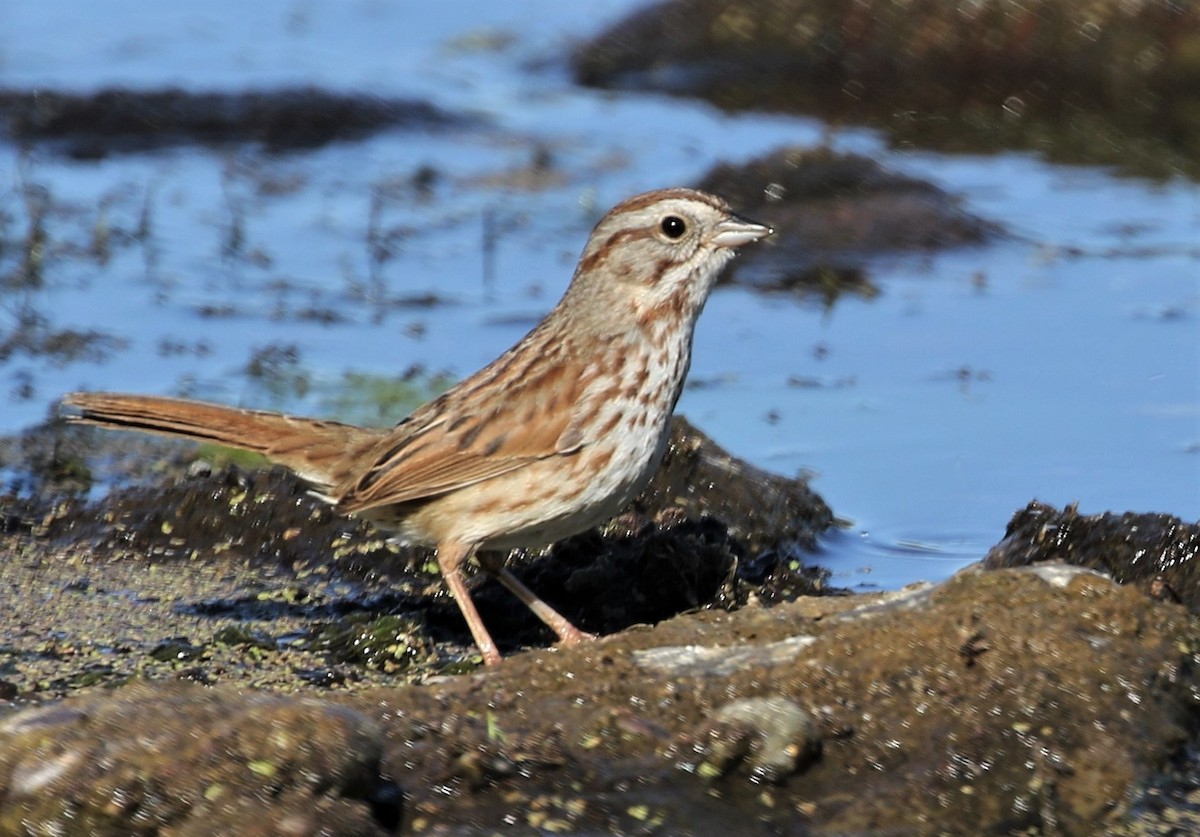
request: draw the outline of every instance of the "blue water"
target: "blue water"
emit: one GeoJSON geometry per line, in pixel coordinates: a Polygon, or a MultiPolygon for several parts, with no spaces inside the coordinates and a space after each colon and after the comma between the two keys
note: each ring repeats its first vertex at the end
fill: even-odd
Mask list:
{"type": "MultiPolygon", "coordinates": [[[[780,473],[813,472],[815,486],[852,527],[826,539],[820,558],[846,586],[885,587],[946,576],[997,542],[1011,513],[1034,497],[1056,504],[1078,502],[1082,513],[1135,510],[1200,517],[1200,197],[1196,184],[1118,179],[1102,169],[1053,166],[1025,154],[976,157],[893,151],[872,131],[828,128],[816,120],[759,114],[725,115],[700,102],[574,88],[561,59],[567,47],[638,5],[627,1],[426,4],[313,0],[251,4],[214,0],[198,9],[153,2],[7,4],[0,14],[0,86],[88,90],[109,85],[235,90],[306,84],[422,100],[480,117],[479,126],[432,134],[393,130],[362,141],[274,159],[257,151],[184,148],[82,163],[0,145],[0,206],[13,217],[7,236],[24,230],[23,187],[38,184],[54,199],[46,287],[34,299],[57,328],[98,329],[130,341],[107,362],[64,365],[18,356],[0,365],[0,433],[39,421],[58,394],[78,387],[193,394],[236,403],[254,397],[239,371],[253,349],[272,343],[296,344],[319,389],[348,370],[390,375],[415,363],[465,376],[509,345],[558,298],[597,213],[634,191],[696,181],[717,161],[744,161],[786,144],[817,143],[872,155],[893,169],[931,179],[1016,235],[993,245],[926,256],[882,259],[871,266],[879,297],[843,300],[830,312],[813,302],[720,288],[699,324],[692,377],[709,385],[688,389],[679,408],[734,453],[780,473]],[[435,293],[446,302],[437,308],[391,310],[379,324],[352,293],[370,274],[366,234],[372,189],[392,190],[381,221],[405,233],[383,273],[391,294],[435,293]],[[67,252],[89,246],[98,228],[134,229],[148,200],[152,212],[151,246],[117,246],[106,265],[67,252]],[[481,282],[481,215],[486,209],[503,224],[491,295],[481,282]],[[394,186],[424,164],[440,173],[434,199],[419,203],[394,186]],[[349,319],[339,325],[300,322],[286,313],[311,304],[339,308],[349,319]],[[531,188],[518,177],[541,149],[550,153],[554,175],[531,188]],[[236,223],[244,234],[246,258],[223,258],[221,247],[236,223]],[[207,353],[162,354],[163,339],[207,346],[207,353]],[[232,317],[204,318],[197,311],[207,305],[233,305],[232,317]],[[33,398],[9,398],[23,382],[33,382],[33,398]]],[[[318,394],[289,408],[317,408],[318,394]]],[[[0,306],[4,329],[15,303],[0,306]]]]}

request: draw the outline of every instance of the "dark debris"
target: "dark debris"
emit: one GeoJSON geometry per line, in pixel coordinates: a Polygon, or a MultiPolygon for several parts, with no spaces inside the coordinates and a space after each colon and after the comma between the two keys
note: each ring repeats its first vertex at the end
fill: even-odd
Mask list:
{"type": "Polygon", "coordinates": [[[380,130],[398,127],[419,130],[439,129],[462,124],[467,118],[449,114],[428,103],[359,94],[344,94],[312,87],[264,91],[199,93],[176,88],[141,90],[110,88],[87,94],[42,90],[0,90],[0,129],[18,143],[41,143],[77,159],[99,159],[114,153],[140,152],[186,144],[221,145],[257,143],[274,152],[313,149],[333,142],[361,138],[380,130]]]}
{"type": "Polygon", "coordinates": [[[1187,523],[1172,515],[1134,512],[1081,515],[1073,505],[1061,510],[1035,500],[1012,516],[1002,541],[990,550],[984,560],[985,567],[993,568],[1025,566],[1040,562],[1059,560],[1111,574],[1119,583],[1136,585],[1157,600],[1182,602],[1195,612],[1200,608],[1200,523],[1187,523]]]}

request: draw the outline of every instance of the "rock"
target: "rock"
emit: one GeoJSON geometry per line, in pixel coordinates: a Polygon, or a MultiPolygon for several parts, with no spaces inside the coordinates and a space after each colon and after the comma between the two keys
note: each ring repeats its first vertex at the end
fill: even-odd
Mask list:
{"type": "Polygon", "coordinates": [[[1186,523],[1176,517],[1164,514],[1110,513],[1095,515],[1080,515],[1074,506],[1061,510],[1034,500],[1011,518],[1002,541],[985,555],[984,564],[990,568],[1027,566],[1049,561],[1063,561],[1110,575],[1121,584],[1133,584],[1155,598],[1183,602],[1196,611],[1200,607],[1200,523],[1186,523]]]}
{"type": "MultiPolygon", "coordinates": [[[[514,653],[493,670],[405,685],[425,672],[473,669],[452,651],[470,638],[456,635],[437,576],[384,545],[377,535],[319,510],[295,481],[276,472],[229,471],[117,493],[103,504],[15,502],[2,517],[0,591],[32,606],[13,610],[3,629],[5,694],[24,702],[74,696],[0,720],[0,833],[18,828],[52,832],[65,823],[98,833],[388,833],[402,813],[406,832],[440,834],[493,832],[743,834],[955,831],[965,822],[983,834],[1053,828],[1064,834],[1114,832],[1145,813],[1142,788],[1158,786],[1163,765],[1186,765],[1200,694],[1200,621],[1168,595],[1151,596],[1095,571],[1060,565],[964,571],[946,583],[869,596],[769,597],[768,591],[794,589],[799,581],[764,559],[780,542],[759,540],[755,562],[768,568],[752,600],[738,571],[750,542],[705,512],[704,486],[728,481],[720,452],[684,443],[680,487],[668,488],[562,552],[527,556],[517,569],[618,625],[613,634],[579,646],[514,653]],[[662,601],[682,614],[659,611],[655,626],[619,624],[662,601]],[[352,556],[328,559],[331,544],[352,556]],[[299,700],[267,689],[319,696],[299,700]],[[216,683],[212,690],[170,681],[216,683]]],[[[1096,516],[1036,507],[1023,511],[997,556],[1063,558],[1117,572],[1124,556],[1132,569],[1189,569],[1193,527],[1161,516],[1096,516]]],[[[751,508],[780,501],[746,490],[751,508]]]]}
{"type": "Polygon", "coordinates": [[[961,199],[926,181],[887,170],[867,157],[819,148],[785,147],[743,164],[718,164],[697,186],[724,197],[748,217],[772,226],[778,231],[764,246],[748,252],[721,276],[723,282],[738,283],[762,292],[820,296],[831,307],[843,293],[872,298],[879,292],[871,277],[877,261],[905,254],[924,254],[948,248],[979,245],[1006,234],[1005,229],[966,210],[961,199]]]}
{"type": "Polygon", "coordinates": [[[969,213],[959,200],[931,182],[887,170],[874,160],[858,154],[836,152],[826,148],[785,147],[743,164],[720,164],[702,179],[699,188],[722,195],[747,216],[772,226],[778,231],[770,246],[746,253],[742,260],[764,260],[782,250],[795,250],[788,257],[803,259],[801,265],[829,261],[831,256],[912,250],[923,252],[957,246],[980,244],[1003,233],[1001,227],[969,213]]]}
{"type": "Polygon", "coordinates": [[[633,832],[649,823],[669,834],[853,833],[954,831],[967,821],[979,833],[1009,833],[1053,821],[1063,834],[1107,832],[1134,808],[1140,787],[1184,747],[1200,687],[1192,660],[1200,646],[1200,624],[1178,605],[1156,601],[1091,572],[1011,570],[988,572],[975,568],[940,584],[885,597],[800,599],[793,603],[683,615],[651,629],[627,631],[590,645],[518,655],[484,677],[386,695],[389,709],[431,733],[394,744],[387,762],[423,820],[444,830],[505,828],[537,806],[565,833],[633,832]],[[769,735],[771,708],[787,719],[776,744],[760,750],[769,735]],[[464,753],[487,753],[468,760],[493,768],[462,774],[464,753]],[[734,779],[743,772],[771,782],[757,785],[734,779]],[[814,741],[820,741],[820,759],[812,759],[814,741]]]}
{"type": "Polygon", "coordinates": [[[384,729],[377,723],[349,708],[304,699],[205,688],[180,684],[147,684],[121,690],[113,695],[97,692],[61,703],[10,714],[0,725],[0,832],[12,834],[69,832],[93,835],[177,834],[319,834],[336,824],[337,834],[376,835],[391,833],[401,817],[398,789],[379,774],[384,729]]]}
{"type": "Polygon", "coordinates": [[[712,716],[714,720],[727,724],[743,725],[755,731],[756,739],[748,754],[755,780],[778,782],[802,769],[820,750],[820,740],[811,716],[792,701],[778,697],[743,699],[729,703],[717,709],[712,716]]]}
{"type": "Polygon", "coordinates": [[[823,499],[811,489],[807,476],[789,477],[765,471],[731,454],[683,416],[677,414],[672,420],[670,441],[664,461],[646,489],[634,502],[634,506],[650,515],[660,515],[667,510],[677,510],[687,519],[715,518],[753,554],[769,551],[780,553],[783,559],[802,557],[816,548],[818,536],[836,523],[833,512],[823,499]]]}

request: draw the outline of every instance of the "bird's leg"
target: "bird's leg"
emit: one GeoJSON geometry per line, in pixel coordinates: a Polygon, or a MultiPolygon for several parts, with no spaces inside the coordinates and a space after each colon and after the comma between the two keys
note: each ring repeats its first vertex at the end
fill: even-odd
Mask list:
{"type": "Polygon", "coordinates": [[[595,639],[595,635],[581,631],[568,620],[540,598],[503,565],[503,558],[495,554],[481,554],[477,556],[480,564],[486,571],[494,576],[558,636],[561,644],[569,646],[586,640],[595,639]]]}
{"type": "Polygon", "coordinates": [[[502,659],[494,641],[487,630],[470,596],[463,579],[462,566],[469,558],[474,550],[473,545],[448,542],[437,545],[437,560],[442,575],[465,620],[486,665],[498,665],[502,659]]]}

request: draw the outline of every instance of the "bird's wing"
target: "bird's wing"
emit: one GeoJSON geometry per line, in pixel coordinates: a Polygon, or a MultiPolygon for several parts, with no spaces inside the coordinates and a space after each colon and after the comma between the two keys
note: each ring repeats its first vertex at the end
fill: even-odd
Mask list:
{"type": "Polygon", "coordinates": [[[374,448],[367,465],[335,490],[338,510],[351,513],[374,507],[430,498],[508,473],[538,460],[578,452],[578,442],[564,448],[561,442],[584,400],[586,363],[558,360],[552,363],[511,364],[506,375],[498,376],[492,365],[415,412],[374,448]]]}

